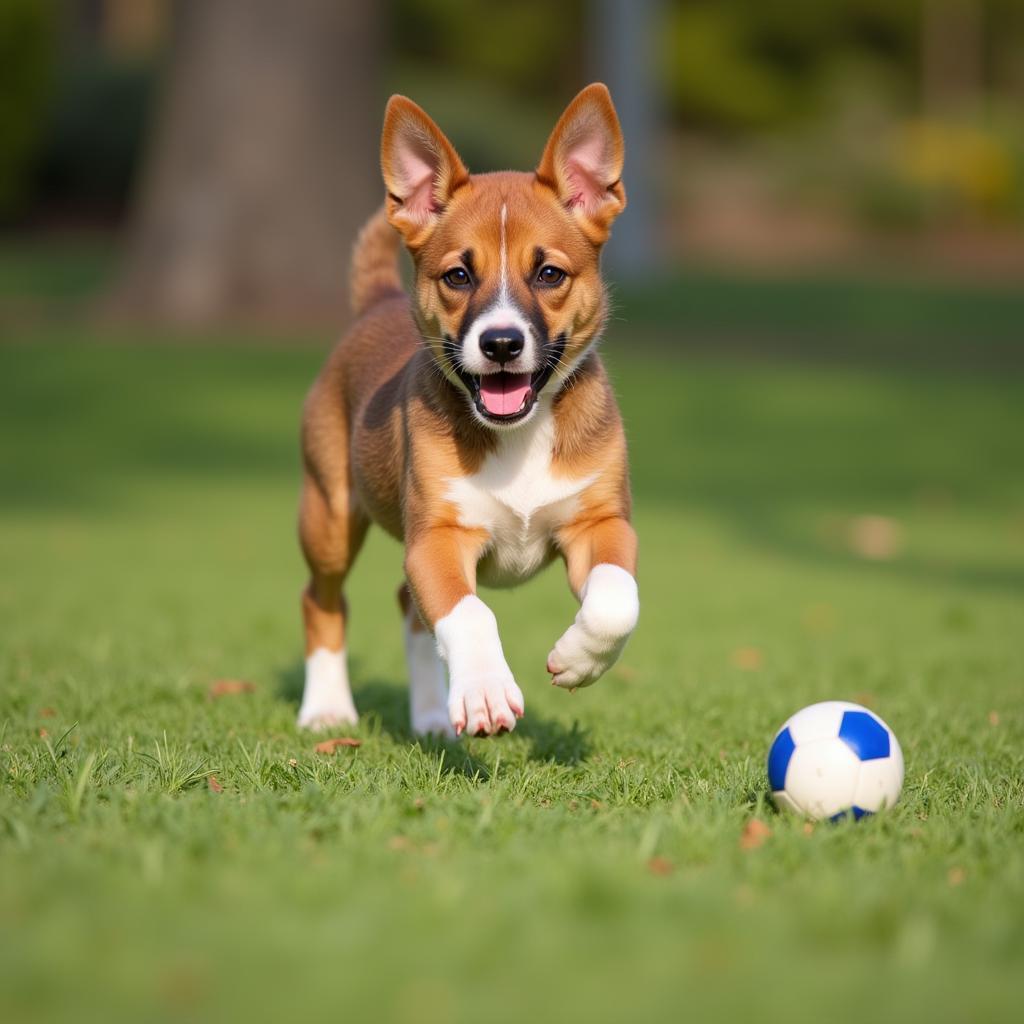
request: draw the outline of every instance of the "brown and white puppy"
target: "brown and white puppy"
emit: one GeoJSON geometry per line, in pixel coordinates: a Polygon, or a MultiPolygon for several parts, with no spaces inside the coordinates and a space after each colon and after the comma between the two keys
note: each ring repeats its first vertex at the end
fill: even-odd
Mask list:
{"type": "Polygon", "coordinates": [[[606,319],[607,303],[598,258],[613,220],[624,208],[622,135],[607,88],[597,83],[580,92],[558,121],[535,171],[470,175],[449,142],[425,112],[405,97],[393,96],[386,109],[381,156],[388,201],[356,242],[351,290],[358,321],[329,357],[306,402],[302,434],[305,473],[300,512],[300,541],[312,575],[302,600],[306,634],[306,681],[298,724],[315,729],[358,720],[347,679],[343,585],[372,521],[405,544],[405,582],[401,587],[414,733],[490,734],[512,729],[524,710],[524,697],[505,661],[494,615],[477,595],[477,581],[490,586],[518,585],[560,555],[581,610],[546,658],[554,684],[571,690],[594,682],[615,662],[637,621],[636,538],[631,526],[626,441],[612,392],[594,346],[606,319]],[[399,234],[413,257],[416,281],[412,300],[403,292],[397,264],[399,234]]]}

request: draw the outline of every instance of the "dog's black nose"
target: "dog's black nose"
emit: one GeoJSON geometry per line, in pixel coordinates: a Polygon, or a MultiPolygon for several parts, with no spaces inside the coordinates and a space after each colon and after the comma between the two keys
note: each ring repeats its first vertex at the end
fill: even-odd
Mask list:
{"type": "Polygon", "coordinates": [[[500,364],[508,362],[519,356],[524,348],[524,337],[522,331],[515,327],[499,327],[486,329],[480,334],[480,346],[483,353],[487,358],[500,364]]]}

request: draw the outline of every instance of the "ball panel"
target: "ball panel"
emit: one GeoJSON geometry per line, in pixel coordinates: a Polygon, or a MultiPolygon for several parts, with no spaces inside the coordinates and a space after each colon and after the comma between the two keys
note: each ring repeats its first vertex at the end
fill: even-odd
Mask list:
{"type": "Polygon", "coordinates": [[[847,744],[862,762],[889,757],[890,751],[890,733],[886,726],[870,712],[859,710],[848,710],[843,712],[838,734],[840,739],[847,744]]]}
{"type": "Polygon", "coordinates": [[[847,745],[834,736],[830,738],[804,743],[798,742],[790,761],[786,777],[786,793],[801,812],[818,819],[827,818],[851,807],[858,782],[861,764],[847,745]]]}
{"type": "Polygon", "coordinates": [[[796,805],[784,790],[780,790],[772,792],[772,797],[778,809],[781,811],[801,816],[803,816],[803,812],[796,805]]]}
{"type": "Polygon", "coordinates": [[[877,811],[884,807],[890,807],[894,805],[900,793],[903,777],[902,756],[893,756],[886,758],[873,760],[862,763],[853,803],[871,813],[877,811]]]}
{"type": "Polygon", "coordinates": [[[897,738],[893,732],[889,729],[891,746],[890,758],[894,766],[894,777],[898,780],[896,794],[901,790],[905,775],[904,759],[901,746],[897,738]]]}
{"type": "Polygon", "coordinates": [[[864,809],[855,803],[848,811],[844,810],[829,817],[829,821],[835,823],[845,819],[852,813],[854,820],[857,821],[866,816],[870,816],[873,812],[864,809]]]}
{"type": "Polygon", "coordinates": [[[776,791],[782,791],[785,787],[786,772],[795,747],[793,738],[787,727],[783,727],[775,739],[770,749],[768,758],[767,767],[771,790],[776,791]]]}
{"type": "Polygon", "coordinates": [[[864,710],[857,705],[851,703],[838,701],[827,701],[810,705],[797,712],[786,723],[797,746],[812,741],[834,737],[838,735],[843,715],[847,710],[864,710]]]}

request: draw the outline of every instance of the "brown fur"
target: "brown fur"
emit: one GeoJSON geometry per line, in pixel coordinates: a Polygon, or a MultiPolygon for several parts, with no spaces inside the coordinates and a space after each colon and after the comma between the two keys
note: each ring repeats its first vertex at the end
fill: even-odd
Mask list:
{"type": "Polygon", "coordinates": [[[389,224],[385,211],[382,207],[367,223],[360,232],[353,249],[350,287],[351,303],[354,313],[358,316],[364,313],[373,305],[385,298],[404,294],[397,264],[399,238],[389,224]]]}
{"type": "Polygon", "coordinates": [[[322,645],[334,650],[344,645],[344,605],[339,594],[371,520],[405,544],[406,582],[399,601],[411,598],[429,629],[465,595],[475,592],[477,566],[491,539],[485,530],[460,526],[457,510],[445,496],[447,480],[476,473],[500,436],[477,421],[444,353],[442,337],[460,323],[471,305],[485,303],[496,286],[499,210],[507,208],[507,246],[515,301],[538,310],[552,335],[571,330],[563,362],[580,360],[577,370],[554,399],[555,442],[553,474],[597,479],[582,493],[576,515],[552,537],[552,548],[565,558],[571,587],[577,595],[592,565],[607,561],[636,572],[636,539],[629,524],[630,504],[625,440],[614,398],[597,354],[586,351],[603,326],[608,307],[599,273],[599,250],[625,200],[621,182],[621,138],[607,91],[593,85],[571,104],[551,136],[536,174],[505,172],[470,177],[448,141],[420,109],[400,96],[390,102],[382,141],[382,163],[388,191],[387,207],[370,221],[357,243],[352,280],[353,305],[361,318],[330,355],[306,402],[302,434],[305,475],[300,513],[300,538],[312,577],[303,599],[308,651],[322,645]],[[613,138],[607,182],[580,175],[565,155],[575,134],[597,118],[613,138]],[[447,290],[438,278],[470,248],[476,273],[485,285],[479,295],[447,290]],[[536,292],[528,284],[537,249],[553,255],[570,276],[565,287],[536,292]],[[417,268],[414,303],[400,293],[395,228],[403,236],[417,268]],[[415,145],[432,172],[428,187],[416,187],[395,151],[399,144],[415,145]]]}

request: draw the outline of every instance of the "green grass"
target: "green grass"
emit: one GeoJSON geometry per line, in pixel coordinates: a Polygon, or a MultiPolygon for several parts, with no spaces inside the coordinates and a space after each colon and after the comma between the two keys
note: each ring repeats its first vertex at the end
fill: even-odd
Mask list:
{"type": "Polygon", "coordinates": [[[857,349],[906,356],[909,342],[928,343],[929,350],[954,348],[969,349],[981,343],[1019,342],[1021,320],[1024,315],[1024,290],[999,284],[924,281],[880,275],[877,269],[865,268],[861,275],[840,275],[827,270],[774,277],[708,268],[686,268],[671,278],[625,288],[623,297],[630,323],[664,329],[666,324],[715,333],[730,332],[770,338],[775,343],[816,339],[820,357],[838,342],[855,340],[857,349]]]}
{"type": "Polygon", "coordinates": [[[304,578],[294,539],[298,408],[321,356],[307,347],[79,344],[75,329],[55,326],[0,352],[0,1010],[3,1020],[354,1019],[373,1021],[767,1019],[994,1021],[1016,1017],[1024,991],[1024,385],[1015,375],[758,362],[634,351],[621,328],[607,347],[630,434],[641,554],[642,622],[620,665],[595,687],[571,696],[547,686],[543,658],[575,611],[558,569],[518,591],[490,595],[528,710],[514,735],[439,747],[409,737],[395,592],[402,553],[375,534],[351,580],[351,650],[362,747],[324,758],[293,725],[301,679],[298,593],[304,578]],[[792,710],[822,697],[869,700],[900,735],[908,763],[904,797],[894,810],[856,826],[814,827],[776,816],[766,801],[763,759],[774,729],[792,710]],[[896,519],[904,546],[888,561],[865,561],[848,546],[849,518],[871,512],[896,519]],[[250,679],[255,692],[208,700],[211,679],[250,679]],[[760,849],[740,849],[742,828],[757,816],[773,833],[760,849]],[[758,648],[760,668],[737,668],[735,650],[758,648]]]}
{"type": "Polygon", "coordinates": [[[109,278],[112,270],[115,251],[108,238],[88,236],[64,238],[57,241],[43,237],[31,240],[0,236],[0,312],[10,317],[36,314],[44,307],[49,315],[75,313],[109,278]]]}

